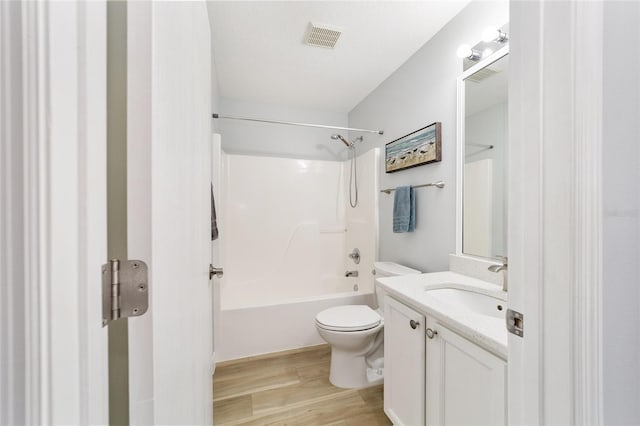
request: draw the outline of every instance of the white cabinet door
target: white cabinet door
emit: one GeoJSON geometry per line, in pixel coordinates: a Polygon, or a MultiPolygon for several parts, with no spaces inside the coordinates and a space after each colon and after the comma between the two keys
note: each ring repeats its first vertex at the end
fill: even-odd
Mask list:
{"type": "Polygon", "coordinates": [[[391,298],[385,296],[384,357],[385,366],[384,373],[384,410],[395,425],[424,425],[425,364],[424,359],[425,353],[424,316],[391,298]]]}
{"type": "Polygon", "coordinates": [[[506,423],[506,362],[494,355],[446,328],[431,318],[427,318],[426,361],[426,425],[502,425],[506,423]],[[430,338],[430,330],[436,333],[430,338]]]}

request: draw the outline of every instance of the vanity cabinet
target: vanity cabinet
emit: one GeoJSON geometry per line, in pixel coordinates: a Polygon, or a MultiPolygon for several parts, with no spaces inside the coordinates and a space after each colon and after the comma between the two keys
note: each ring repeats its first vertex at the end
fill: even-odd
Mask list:
{"type": "Polygon", "coordinates": [[[426,317],[426,424],[443,426],[448,425],[506,425],[506,391],[507,365],[505,361],[452,331],[436,320],[426,317]]]}
{"type": "Polygon", "coordinates": [[[425,317],[420,313],[410,308],[390,297],[385,295],[384,320],[384,411],[395,425],[406,425],[411,426],[424,424],[425,378],[425,317]]]}
{"type": "Polygon", "coordinates": [[[390,296],[385,296],[384,357],[384,411],[395,425],[417,426],[504,425],[507,421],[507,362],[447,327],[445,323],[415,310],[390,296]]]}

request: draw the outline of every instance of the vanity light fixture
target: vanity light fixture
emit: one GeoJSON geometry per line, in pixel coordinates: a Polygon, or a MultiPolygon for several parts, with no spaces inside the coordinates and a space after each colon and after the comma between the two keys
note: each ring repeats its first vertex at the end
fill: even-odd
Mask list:
{"type": "Polygon", "coordinates": [[[475,61],[479,60],[482,57],[482,53],[478,51],[473,49],[467,44],[463,44],[458,47],[456,54],[460,59],[466,58],[470,60],[475,61]]]}
{"type": "Polygon", "coordinates": [[[491,42],[504,43],[508,41],[508,34],[499,29],[495,27],[486,27],[482,34],[482,38],[484,42],[491,42]]]}

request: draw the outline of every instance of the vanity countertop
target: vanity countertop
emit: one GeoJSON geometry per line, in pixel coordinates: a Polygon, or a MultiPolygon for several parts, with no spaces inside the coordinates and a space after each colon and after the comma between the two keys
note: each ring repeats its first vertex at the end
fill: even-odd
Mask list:
{"type": "Polygon", "coordinates": [[[431,298],[427,296],[428,290],[443,288],[454,288],[487,295],[507,302],[507,294],[497,285],[454,272],[446,271],[440,272],[392,277],[384,277],[376,279],[377,283],[393,297],[428,316],[435,318],[454,331],[506,360],[507,356],[507,331],[504,318],[495,318],[461,309],[446,308],[431,298]]]}

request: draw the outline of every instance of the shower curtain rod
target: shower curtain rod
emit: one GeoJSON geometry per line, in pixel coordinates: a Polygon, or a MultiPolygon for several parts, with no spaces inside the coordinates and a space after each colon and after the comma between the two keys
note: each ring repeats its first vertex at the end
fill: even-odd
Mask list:
{"type": "Polygon", "coordinates": [[[324,125],[303,123],[283,121],[260,119],[244,117],[233,116],[223,115],[217,113],[213,113],[212,117],[216,119],[230,119],[248,121],[276,124],[292,125],[297,126],[310,127],[331,129],[353,131],[361,132],[374,133],[381,135],[385,134],[383,130],[373,130],[354,128],[324,125]]]}

